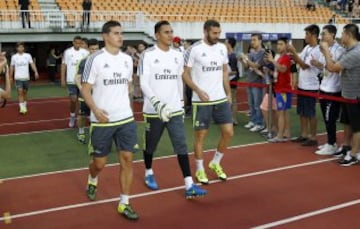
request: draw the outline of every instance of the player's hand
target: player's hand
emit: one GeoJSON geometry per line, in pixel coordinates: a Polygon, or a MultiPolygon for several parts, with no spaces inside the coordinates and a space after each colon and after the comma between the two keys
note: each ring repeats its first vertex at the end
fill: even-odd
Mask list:
{"type": "Polygon", "coordinates": [[[7,64],[6,53],[7,52],[1,52],[0,55],[0,67],[2,67],[6,65],[7,64]]]}
{"type": "Polygon", "coordinates": [[[35,74],[35,78],[36,80],[39,79],[39,75],[37,71],[35,74]]]}
{"type": "Polygon", "coordinates": [[[208,99],[210,99],[208,95],[205,91],[199,90],[197,93],[199,97],[202,102],[206,102],[210,100],[208,99]]]}
{"type": "Polygon", "coordinates": [[[154,96],[150,100],[155,110],[159,116],[160,119],[164,122],[168,122],[170,120],[172,113],[172,111],[170,107],[163,103],[154,96]]]}
{"type": "Polygon", "coordinates": [[[61,80],[61,87],[64,88],[65,88],[66,84],[65,80],[61,80]]]}
{"type": "Polygon", "coordinates": [[[227,99],[230,105],[231,103],[232,105],[232,96],[231,95],[227,95],[227,99]]]}
{"type": "Polygon", "coordinates": [[[101,123],[108,123],[109,121],[108,117],[108,113],[105,111],[101,109],[98,109],[98,108],[94,110],[94,114],[97,120],[101,123]]]}
{"type": "Polygon", "coordinates": [[[287,47],[287,51],[293,54],[297,53],[296,52],[296,49],[295,48],[292,44],[288,44],[287,47]]]}

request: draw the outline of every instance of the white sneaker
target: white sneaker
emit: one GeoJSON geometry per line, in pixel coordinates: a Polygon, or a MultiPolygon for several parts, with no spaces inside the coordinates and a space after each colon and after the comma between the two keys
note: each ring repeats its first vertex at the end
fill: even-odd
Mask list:
{"type": "Polygon", "coordinates": [[[244,127],[248,129],[250,129],[254,127],[256,125],[254,123],[250,121],[250,122],[247,123],[244,127]]]}
{"type": "Polygon", "coordinates": [[[262,134],[267,134],[268,133],[268,129],[266,128],[261,131],[259,132],[262,134]]]}
{"type": "Polygon", "coordinates": [[[252,132],[258,132],[264,129],[264,126],[258,125],[256,125],[249,130],[252,132]]]}
{"type": "Polygon", "coordinates": [[[316,148],[319,150],[320,150],[328,143],[326,143],[324,144],[320,145],[316,148]]]}
{"type": "Polygon", "coordinates": [[[337,144],[331,145],[327,143],[325,144],[324,144],[322,148],[316,151],[315,154],[320,155],[333,155],[336,151],[337,148],[336,145],[337,144]]]}
{"type": "Polygon", "coordinates": [[[70,127],[68,128],[73,128],[75,125],[76,118],[74,117],[70,117],[68,126],[70,127]]]}

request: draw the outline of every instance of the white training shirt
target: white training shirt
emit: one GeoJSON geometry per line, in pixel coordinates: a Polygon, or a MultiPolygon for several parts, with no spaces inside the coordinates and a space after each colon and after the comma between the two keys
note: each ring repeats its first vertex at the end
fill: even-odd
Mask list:
{"type": "Polygon", "coordinates": [[[66,65],[66,80],[67,84],[75,84],[75,77],[77,73],[77,67],[79,63],[81,60],[89,55],[89,53],[87,50],[80,48],[79,50],[75,50],[74,46],[65,50],[63,59],[62,63],[66,65]]]}
{"type": "MultiPolygon", "coordinates": [[[[116,122],[128,119],[133,117],[133,113],[130,105],[129,92],[129,84],[132,80],[133,68],[133,62],[130,56],[120,52],[116,55],[111,54],[103,48],[103,49],[91,55],[88,59],[86,63],[84,72],[82,76],[82,82],[92,84],[92,97],[97,108],[104,110],[108,113],[109,122],[116,122]]],[[[91,122],[98,122],[92,110],[90,117],[91,122]]]]}
{"type": "Polygon", "coordinates": [[[145,96],[143,110],[144,114],[157,114],[153,106],[149,100],[154,96],[163,103],[167,104],[173,113],[183,112],[183,102],[182,104],[183,96],[183,87],[182,76],[184,65],[184,61],[182,53],[171,48],[170,50],[166,51],[162,50],[156,45],[150,48],[149,48],[143,53],[139,63],[140,85],[145,96]]]}
{"type": "Polygon", "coordinates": [[[315,59],[323,63],[325,62],[322,54],[320,51],[319,45],[312,47],[308,45],[303,49],[303,50],[300,55],[300,57],[306,64],[310,66],[309,68],[305,69],[300,68],[298,82],[298,86],[300,89],[307,90],[319,90],[319,79],[318,77],[319,73],[323,70],[321,70],[314,66],[310,64],[311,60],[315,59]]]}
{"type": "Polygon", "coordinates": [[[17,80],[29,80],[30,78],[29,68],[29,64],[32,64],[33,62],[32,56],[28,53],[22,53],[24,54],[15,53],[11,58],[11,66],[15,67],[14,68],[14,79],[17,80]]]}
{"type": "MultiPolygon", "coordinates": [[[[226,99],[226,94],[224,89],[223,80],[223,66],[228,64],[228,56],[226,47],[223,43],[218,43],[214,45],[210,45],[206,44],[203,40],[201,40],[192,45],[186,52],[185,57],[185,66],[189,67],[194,69],[192,76],[191,75],[193,81],[199,88],[207,93],[209,97],[209,101],[207,104],[221,100],[226,99]]],[[[192,99],[193,102],[199,102],[201,101],[198,95],[194,91],[192,99]]]]}
{"type": "MultiPolygon", "coordinates": [[[[323,77],[323,78],[321,82],[320,89],[321,90],[325,92],[333,93],[340,92],[341,90],[341,84],[340,73],[330,72],[325,69],[324,68],[323,77]]],[[[342,47],[341,47],[336,41],[333,46],[329,47],[329,51],[330,51],[332,58],[333,61],[338,62],[345,51],[346,50],[342,47]]]]}

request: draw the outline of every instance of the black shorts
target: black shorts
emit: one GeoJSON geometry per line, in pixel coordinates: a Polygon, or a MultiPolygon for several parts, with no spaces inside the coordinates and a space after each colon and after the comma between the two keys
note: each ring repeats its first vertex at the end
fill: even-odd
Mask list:
{"type": "Polygon", "coordinates": [[[86,116],[86,117],[90,116],[90,109],[86,103],[82,98],[79,98],[79,115],[82,116],[86,116]]]}
{"type": "MultiPolygon", "coordinates": [[[[308,118],[312,118],[316,116],[316,99],[315,97],[311,97],[300,95],[298,95],[297,98],[297,114],[304,117],[308,118]]],[[[307,90],[297,89],[300,91],[308,92],[312,93],[316,93],[319,91],[313,90],[307,90]]]]}
{"type": "Polygon", "coordinates": [[[342,103],[341,108],[341,113],[340,122],[347,125],[350,125],[351,128],[353,133],[360,132],[360,103],[354,104],[346,103],[342,103]]]}
{"type": "Polygon", "coordinates": [[[178,115],[173,117],[167,122],[162,122],[159,118],[155,117],[144,117],[146,125],[145,128],[145,143],[144,149],[147,153],[152,154],[155,152],[158,144],[165,128],[167,129],[175,154],[187,154],[188,152],[185,135],[185,131],[183,115],[178,115]]]}
{"type": "Polygon", "coordinates": [[[233,124],[231,106],[229,102],[225,101],[217,104],[204,105],[193,103],[193,126],[195,130],[209,129],[211,120],[211,118],[214,120],[215,124],[233,124]]]}
{"type": "Polygon", "coordinates": [[[108,155],[111,151],[113,140],[115,143],[117,152],[126,151],[135,153],[138,149],[137,138],[137,129],[136,124],[132,118],[130,121],[125,123],[120,122],[103,124],[97,123],[92,123],[90,126],[90,135],[89,150],[89,154],[95,157],[104,157],[108,155]]]}

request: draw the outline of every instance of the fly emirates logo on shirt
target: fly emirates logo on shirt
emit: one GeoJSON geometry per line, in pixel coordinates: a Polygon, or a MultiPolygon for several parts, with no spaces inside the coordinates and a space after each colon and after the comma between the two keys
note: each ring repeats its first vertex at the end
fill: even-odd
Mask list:
{"type": "Polygon", "coordinates": [[[105,86],[115,85],[124,84],[128,84],[129,80],[130,79],[125,78],[122,78],[122,74],[117,72],[114,72],[113,74],[113,78],[111,79],[103,79],[103,82],[105,86]]]}
{"type": "Polygon", "coordinates": [[[28,66],[28,62],[21,61],[16,63],[16,67],[28,66]]]}
{"type": "Polygon", "coordinates": [[[202,71],[205,72],[209,72],[222,71],[223,66],[219,64],[217,64],[219,63],[215,61],[211,61],[209,65],[211,66],[202,66],[202,71]]]}
{"type": "Polygon", "coordinates": [[[162,73],[156,73],[155,75],[155,79],[158,80],[171,80],[178,79],[178,75],[176,74],[172,74],[172,71],[169,69],[164,69],[162,73]]]}

